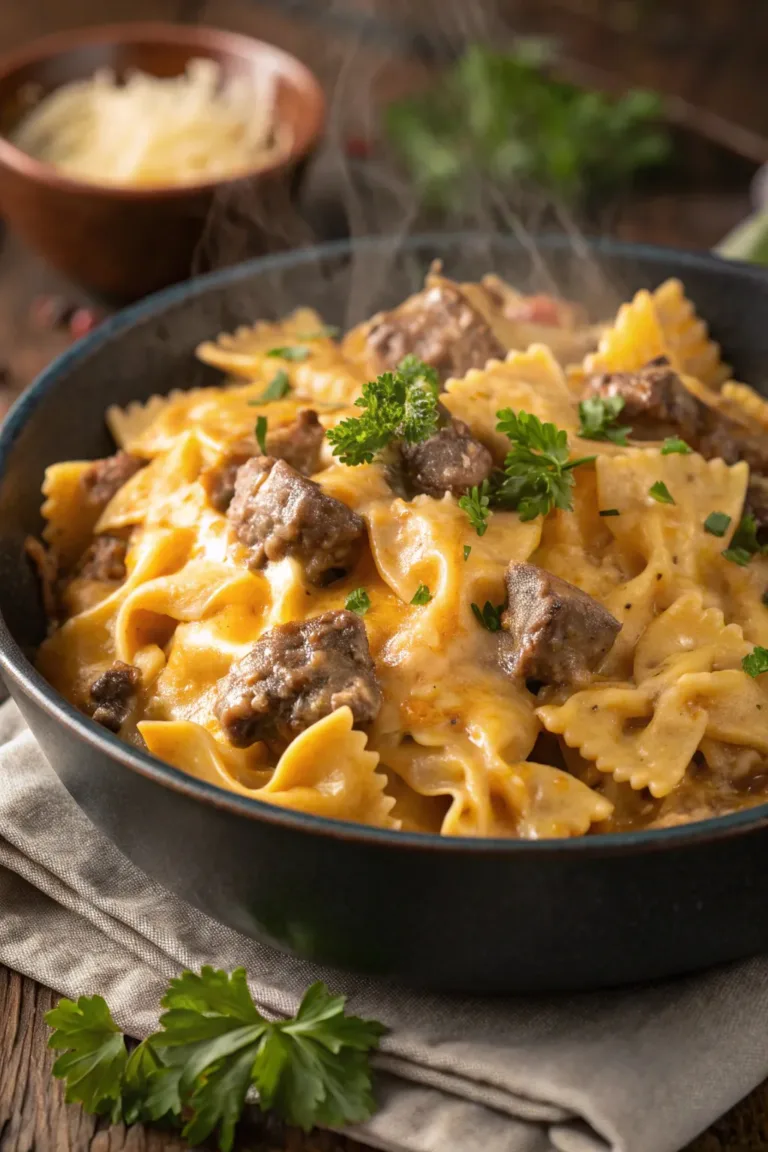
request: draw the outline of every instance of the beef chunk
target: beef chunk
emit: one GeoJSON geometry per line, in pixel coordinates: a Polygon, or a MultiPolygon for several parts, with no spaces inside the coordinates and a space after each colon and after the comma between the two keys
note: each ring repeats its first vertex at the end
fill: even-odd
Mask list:
{"type": "Polygon", "coordinates": [[[753,433],[747,428],[719,412],[706,408],[705,430],[698,444],[694,445],[706,459],[720,457],[730,465],[745,460],[752,473],[768,474],[768,436],[764,433],[753,433]]]}
{"type": "Polygon", "coordinates": [[[460,495],[489,477],[493,468],[493,459],[487,448],[472,437],[469,427],[462,421],[453,419],[434,435],[423,441],[415,443],[401,442],[400,452],[406,478],[412,490],[440,498],[447,492],[460,495]]]}
{"type": "MultiPolygon", "coordinates": [[[[284,460],[298,472],[308,476],[319,470],[324,430],[314,409],[300,410],[296,420],[267,434],[266,444],[269,457],[284,460]]],[[[204,472],[201,479],[212,506],[221,513],[226,513],[233,498],[238,470],[251,458],[261,453],[254,442],[240,446],[223,463],[204,472]]]]}
{"type": "Polygon", "coordinates": [[[272,457],[283,460],[298,472],[306,476],[310,476],[319,470],[321,449],[324,437],[324,430],[315,411],[310,408],[299,411],[297,418],[291,424],[268,431],[266,442],[268,454],[272,457]]]}
{"type": "Polygon", "coordinates": [[[500,661],[504,670],[513,676],[546,684],[583,684],[612,646],[622,625],[602,605],[578,588],[534,565],[512,562],[507,571],[508,606],[502,617],[502,632],[500,636],[500,661]]]}
{"type": "Polygon", "coordinates": [[[118,732],[121,725],[127,716],[134,696],[140,682],[140,673],[138,667],[117,661],[90,685],[90,701],[94,708],[92,715],[93,719],[111,731],[118,732]]]}
{"type": "Polygon", "coordinates": [[[146,465],[146,461],[122,451],[105,459],[95,461],[83,475],[81,483],[86,501],[93,506],[105,507],[120,488],[138,471],[146,465]]]}
{"type": "Polygon", "coordinates": [[[121,582],[126,576],[125,558],[127,549],[126,541],[118,537],[105,534],[96,536],[78,563],[75,575],[85,579],[121,582]]]}
{"type": "Polygon", "coordinates": [[[664,357],[659,357],[636,372],[620,372],[600,374],[588,380],[582,398],[620,396],[626,402],[621,414],[621,421],[632,427],[632,438],[658,440],[670,436],[680,436],[692,445],[696,444],[703,429],[706,406],[689,392],[664,357]]]}
{"type": "Polygon", "coordinates": [[[365,532],[364,520],[344,503],[324,493],[318,484],[302,476],[285,461],[264,457],[254,457],[238,469],[234,496],[227,513],[238,539],[250,552],[249,566],[254,569],[263,568],[268,561],[276,561],[292,555],[303,565],[309,582],[323,584],[351,568],[357,558],[365,532]]]}
{"type": "Polygon", "coordinates": [[[407,354],[413,354],[436,369],[441,380],[463,376],[472,368],[483,368],[490,359],[504,358],[506,352],[482,316],[469,303],[455,284],[445,281],[426,289],[397,308],[376,318],[368,333],[368,346],[374,357],[384,369],[394,369],[407,354]]]}
{"type": "Polygon", "coordinates": [[[215,706],[215,712],[230,743],[237,747],[246,747],[261,739],[288,741],[315,722],[344,705],[350,706],[356,724],[365,724],[376,717],[381,703],[381,692],[376,678],[363,621],[350,611],[329,611],[311,619],[277,626],[268,631],[230,671],[223,681],[215,706]]]}

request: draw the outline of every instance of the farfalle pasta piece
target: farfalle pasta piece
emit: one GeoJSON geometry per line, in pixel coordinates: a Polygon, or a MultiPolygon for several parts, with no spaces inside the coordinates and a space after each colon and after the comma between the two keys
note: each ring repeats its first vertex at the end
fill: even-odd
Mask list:
{"type": "MultiPolygon", "coordinates": [[[[323,331],[323,320],[315,310],[310,308],[299,308],[280,321],[260,321],[250,326],[242,325],[232,333],[222,333],[214,340],[205,341],[198,345],[196,353],[200,360],[230,375],[252,379],[257,376],[269,351],[276,348],[299,343],[308,336],[316,335],[323,331]]],[[[277,359],[270,358],[274,367],[279,366],[277,359]]]]}
{"type": "Polygon", "coordinates": [[[264,745],[259,743],[245,749],[237,749],[217,739],[200,724],[183,720],[155,721],[145,720],[138,723],[137,728],[150,753],[195,778],[241,795],[252,796],[269,781],[273,771],[266,765],[264,745]]]}
{"type": "Polygon", "coordinates": [[[603,334],[596,352],[586,357],[584,363],[585,374],[589,375],[604,372],[635,371],[659,356],[667,356],[675,370],[682,371],[683,367],[670,346],[659,318],[653,295],[645,289],[637,292],[631,301],[620,306],[613,324],[603,334]]]}
{"type": "Polygon", "coordinates": [[[720,395],[724,409],[731,415],[740,414],[741,418],[768,435],[768,400],[748,385],[734,381],[729,381],[721,387],[720,395]]]}
{"type": "Polygon", "coordinates": [[[551,422],[571,432],[578,426],[577,405],[560,366],[546,346],[531,346],[526,352],[513,352],[503,361],[492,361],[482,370],[472,370],[461,379],[448,381],[442,400],[452,415],[468,424],[473,434],[491,449],[500,462],[511,447],[508,438],[496,430],[497,412],[505,408],[532,413],[545,422],[551,422]]]}
{"type": "Polygon", "coordinates": [[[720,346],[710,338],[707,325],[698,315],[694,306],[687,296],[680,280],[672,278],[663,283],[653,292],[653,302],[671,359],[675,360],[683,373],[700,381],[710,388],[717,389],[729,378],[731,370],[722,360],[720,346]]]}
{"type": "Polygon", "coordinates": [[[83,499],[83,478],[92,466],[92,461],[72,461],[51,465],[46,469],[42,489],[44,500],[41,510],[45,523],[42,534],[45,544],[52,550],[59,565],[65,569],[70,568],[84,552],[92,536],[99,513],[99,508],[83,499]]]}

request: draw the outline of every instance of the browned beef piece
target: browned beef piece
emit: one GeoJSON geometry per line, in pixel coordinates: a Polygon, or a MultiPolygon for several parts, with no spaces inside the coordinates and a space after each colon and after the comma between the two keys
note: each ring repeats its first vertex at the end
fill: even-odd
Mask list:
{"type": "Polygon", "coordinates": [[[768,545],[768,477],[755,475],[751,477],[746,496],[745,507],[745,512],[753,515],[756,521],[758,542],[763,546],[768,545]]]}
{"type": "Polygon", "coordinates": [[[118,732],[130,709],[132,701],[140,682],[139,668],[121,661],[117,661],[90,685],[90,699],[94,709],[92,713],[93,719],[111,731],[118,732]]]}
{"type": "Polygon", "coordinates": [[[376,360],[386,369],[395,369],[407,354],[413,354],[436,369],[442,382],[451,377],[462,377],[472,368],[483,368],[490,359],[503,359],[506,353],[485,320],[469,303],[456,286],[446,283],[427,289],[393,311],[381,315],[369,331],[368,345],[376,360]]]}
{"type": "Polygon", "coordinates": [[[583,400],[595,396],[605,398],[619,396],[626,402],[621,414],[621,423],[631,426],[633,438],[657,440],[670,436],[680,436],[692,445],[697,444],[705,422],[706,406],[690,393],[664,357],[659,357],[636,372],[624,372],[606,373],[591,377],[584,387],[583,400]]]}
{"type": "Polygon", "coordinates": [[[299,412],[296,419],[292,423],[268,432],[266,442],[268,454],[277,459],[282,459],[297,471],[309,477],[318,471],[320,463],[320,454],[325,433],[316,413],[313,409],[304,409],[299,412]]]}
{"type": "Polygon", "coordinates": [[[277,626],[268,631],[223,679],[215,707],[215,712],[230,743],[237,747],[246,747],[259,740],[289,740],[318,720],[346,704],[351,708],[356,725],[364,724],[375,718],[381,705],[381,693],[370,654],[364,624],[359,617],[349,611],[335,610],[307,620],[277,626]]]}
{"type": "Polygon", "coordinates": [[[85,579],[121,582],[125,577],[126,573],[125,560],[128,542],[118,537],[105,534],[96,536],[91,544],[79,561],[75,575],[85,579]]]}
{"type": "Polygon", "coordinates": [[[440,498],[447,492],[460,495],[489,477],[493,468],[493,459],[487,448],[472,437],[469,427],[462,421],[453,419],[434,435],[423,441],[415,443],[401,442],[400,452],[406,477],[412,490],[440,498]]]}
{"type": "Polygon", "coordinates": [[[122,451],[105,459],[95,461],[83,475],[81,483],[86,500],[89,504],[104,507],[124,484],[138,471],[146,465],[146,461],[122,451]]]}
{"type": "Polygon", "coordinates": [[[708,409],[706,413],[704,433],[696,447],[706,459],[720,457],[730,465],[745,460],[753,474],[768,474],[768,436],[764,433],[754,433],[721,413],[708,409]]]}
{"type": "Polygon", "coordinates": [[[223,514],[227,512],[234,495],[236,478],[239,468],[253,457],[258,455],[255,443],[252,448],[248,447],[235,452],[220,465],[207,469],[201,476],[201,481],[211,504],[215,510],[223,514]]]}
{"type": "Polygon", "coordinates": [[[513,676],[546,684],[580,684],[587,681],[591,672],[598,666],[613,644],[621,625],[602,605],[578,588],[535,565],[514,562],[509,565],[506,576],[508,606],[502,617],[502,632],[500,636],[500,661],[504,670],[513,676]]]}
{"type": "Polygon", "coordinates": [[[264,457],[254,457],[241,466],[237,474],[235,493],[227,513],[238,539],[250,552],[249,567],[260,570],[268,562],[292,555],[301,563],[310,582],[322,585],[349,570],[357,559],[365,532],[364,520],[344,503],[324,493],[318,484],[302,476],[285,461],[264,457]]]}

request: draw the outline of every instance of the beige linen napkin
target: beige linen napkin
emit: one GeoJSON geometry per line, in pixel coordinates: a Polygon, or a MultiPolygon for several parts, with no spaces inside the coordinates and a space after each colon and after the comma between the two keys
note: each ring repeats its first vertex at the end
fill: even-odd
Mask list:
{"type": "Polygon", "coordinates": [[[334,971],[322,971],[242,937],[180,901],[136,869],[81,813],[46,761],[12,703],[0,708],[0,961],[70,996],[102,993],[125,1032],[141,1037],[156,1026],[159,999],[169,978],[185,966],[246,967],[257,1003],[268,1013],[292,1014],[306,985],[322,977],[334,991],[348,993],[355,1012],[382,1020],[391,1030],[377,1059],[379,1112],[353,1135],[386,1152],[597,1152],[675,1152],[768,1075],[768,960],[762,958],[695,977],[643,989],[564,997],[477,998],[433,996],[334,971]]]}

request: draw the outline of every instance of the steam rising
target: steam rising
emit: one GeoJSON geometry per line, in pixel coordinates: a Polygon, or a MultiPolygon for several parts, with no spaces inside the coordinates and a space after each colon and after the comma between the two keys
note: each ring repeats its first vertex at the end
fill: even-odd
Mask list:
{"type": "MultiPolygon", "coordinates": [[[[402,249],[405,238],[421,232],[477,232],[489,236],[485,267],[481,255],[471,262],[478,271],[494,271],[515,281],[520,289],[568,295],[584,303],[595,317],[609,315],[626,292],[626,286],[610,284],[587,244],[580,225],[565,207],[542,192],[529,192],[512,206],[507,189],[477,174],[464,210],[453,219],[442,213],[438,222],[388,152],[381,134],[381,111],[388,98],[404,94],[402,76],[412,92],[429,84],[439,68],[455,59],[472,42],[502,47],[511,44],[514,30],[502,23],[495,0],[417,0],[315,0],[312,18],[329,23],[331,35],[317,35],[318,57],[307,60],[324,85],[328,101],[328,121],[323,145],[307,167],[299,199],[288,176],[255,183],[245,181],[223,190],[212,207],[192,271],[208,271],[256,256],[338,237],[390,236],[393,242],[384,249],[362,247],[354,252],[352,266],[345,278],[346,316],[336,318],[349,325],[393,302],[391,284],[402,281],[402,263],[415,290],[427,271],[423,253],[411,257],[402,249]],[[408,46],[379,35],[373,43],[370,20],[408,28],[409,17],[422,53],[436,62],[433,68],[408,56],[408,46]],[[555,261],[536,239],[544,232],[566,237],[577,273],[575,281],[563,284],[562,260],[555,261]],[[517,270],[498,266],[492,238],[499,235],[514,237],[522,251],[517,270]],[[350,139],[372,142],[372,154],[364,160],[349,155],[350,139]],[[342,21],[340,34],[333,35],[333,18],[342,21]],[[350,10],[360,17],[350,31],[350,10]],[[400,266],[400,277],[392,276],[395,263],[400,266]]],[[[303,302],[284,291],[276,274],[273,307],[276,316],[303,302]]],[[[447,262],[446,275],[463,275],[447,262]]],[[[472,248],[481,253],[480,240],[472,248]]]]}

